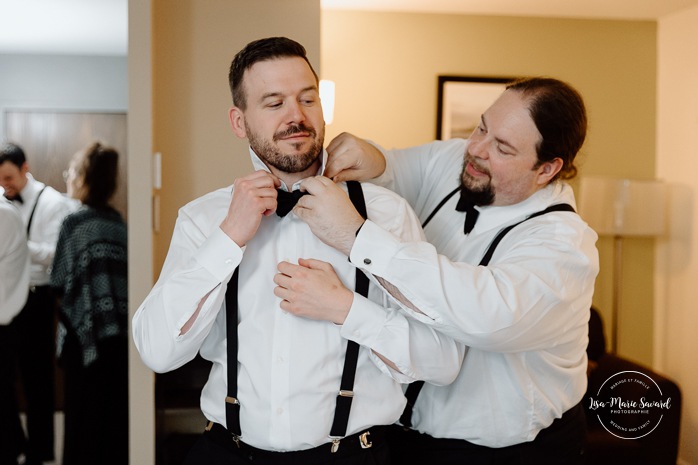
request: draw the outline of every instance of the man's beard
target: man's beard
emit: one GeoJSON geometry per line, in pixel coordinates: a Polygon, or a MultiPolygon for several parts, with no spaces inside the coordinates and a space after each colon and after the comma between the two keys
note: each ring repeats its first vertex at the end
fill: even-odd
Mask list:
{"type": "Polygon", "coordinates": [[[468,153],[466,153],[460,179],[461,179],[461,195],[468,199],[476,206],[487,206],[493,204],[495,197],[495,193],[491,183],[491,176],[485,185],[478,185],[468,172],[467,174],[466,167],[469,162],[474,165],[478,170],[489,175],[489,172],[484,168],[473,162],[473,157],[468,153]]]}
{"type": "MultiPolygon", "coordinates": [[[[317,133],[314,129],[303,124],[292,125],[287,129],[274,134],[272,141],[265,139],[250,129],[246,121],[245,123],[248,129],[248,139],[251,147],[260,159],[269,165],[285,173],[294,173],[303,172],[315,163],[322,152],[324,137],[324,126],[321,130],[320,137],[316,137],[317,133]],[[289,155],[281,152],[279,148],[272,142],[277,142],[281,139],[295,134],[304,132],[309,134],[313,140],[312,144],[306,152],[296,155],[289,155]]],[[[301,141],[296,146],[302,145],[301,141]]]]}

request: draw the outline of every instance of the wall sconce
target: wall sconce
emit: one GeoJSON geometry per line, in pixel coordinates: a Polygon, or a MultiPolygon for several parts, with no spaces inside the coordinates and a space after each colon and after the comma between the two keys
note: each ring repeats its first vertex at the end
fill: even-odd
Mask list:
{"type": "Polygon", "coordinates": [[[335,101],[335,85],[334,81],[328,80],[320,80],[319,86],[319,90],[321,102],[325,123],[326,125],[330,125],[333,120],[335,101]]]}
{"type": "Polygon", "coordinates": [[[579,207],[580,216],[600,235],[612,236],[614,241],[612,323],[611,346],[612,354],[617,352],[622,269],[622,237],[656,237],[664,234],[666,227],[666,214],[667,186],[659,181],[647,181],[598,177],[581,178],[580,188],[579,207]]]}

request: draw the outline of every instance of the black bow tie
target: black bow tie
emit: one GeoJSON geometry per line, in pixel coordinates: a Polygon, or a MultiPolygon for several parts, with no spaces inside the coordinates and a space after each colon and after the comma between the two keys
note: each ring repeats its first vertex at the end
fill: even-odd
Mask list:
{"type": "Polygon", "coordinates": [[[5,196],[8,200],[13,201],[15,201],[19,203],[24,203],[23,199],[20,194],[16,194],[15,196],[11,197],[10,197],[5,194],[5,196]]]}
{"type": "Polygon", "coordinates": [[[304,195],[308,194],[308,192],[302,192],[298,190],[291,192],[285,191],[277,188],[278,197],[277,195],[277,206],[276,213],[279,217],[283,217],[287,215],[294,207],[300,198],[304,195]]]}
{"type": "Polygon", "coordinates": [[[474,227],[476,222],[479,215],[479,211],[475,209],[472,201],[466,198],[464,194],[463,190],[461,190],[460,197],[458,202],[456,206],[456,210],[462,212],[466,212],[466,216],[464,224],[464,234],[469,234],[474,227]]]}

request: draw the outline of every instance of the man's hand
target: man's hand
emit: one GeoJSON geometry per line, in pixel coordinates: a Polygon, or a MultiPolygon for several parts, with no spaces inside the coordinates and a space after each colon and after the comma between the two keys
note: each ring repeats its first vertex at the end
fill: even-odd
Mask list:
{"type": "MultiPolygon", "coordinates": [[[[274,294],[283,300],[280,305],[281,309],[297,316],[317,320],[327,321],[340,325],[344,323],[353,303],[354,293],[345,287],[329,263],[312,259],[299,259],[297,266],[288,262],[280,262],[277,268],[279,272],[273,280],[278,285],[274,290],[274,294]]],[[[400,372],[399,368],[390,360],[373,349],[372,352],[394,370],[400,372]]]]}
{"type": "Polygon", "coordinates": [[[379,149],[364,140],[345,132],[334,138],[327,147],[328,159],[324,174],[335,182],[351,180],[368,180],[379,176],[385,171],[386,165],[385,158],[379,149]]]}
{"type": "Polygon", "coordinates": [[[356,232],[364,222],[363,217],[357,212],[347,194],[324,175],[303,179],[300,188],[312,195],[303,196],[298,202],[293,211],[297,216],[307,223],[312,231],[320,240],[342,252],[348,256],[355,240],[356,232]]]}
{"type": "Polygon", "coordinates": [[[350,310],[353,300],[353,292],[345,287],[330,264],[322,261],[311,259],[299,259],[297,266],[288,262],[279,262],[278,267],[279,273],[275,276],[274,281],[277,286],[273,291],[276,296],[283,299],[280,306],[284,310],[297,316],[312,319],[330,321],[336,324],[343,324],[350,310]]]}
{"type": "Polygon", "coordinates": [[[267,216],[274,213],[277,207],[277,193],[276,188],[281,185],[280,180],[274,175],[264,170],[260,170],[235,180],[232,198],[227,215],[219,227],[235,242],[242,247],[254,236],[261,222],[262,216],[267,216]]]}

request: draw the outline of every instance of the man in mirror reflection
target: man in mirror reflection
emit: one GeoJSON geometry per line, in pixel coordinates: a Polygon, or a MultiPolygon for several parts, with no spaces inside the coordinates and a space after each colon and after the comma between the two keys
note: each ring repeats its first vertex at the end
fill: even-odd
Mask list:
{"type": "Polygon", "coordinates": [[[51,267],[61,224],[66,215],[71,212],[71,205],[61,193],[34,178],[30,172],[29,164],[22,148],[16,144],[7,141],[0,149],[0,185],[4,190],[4,196],[11,201],[19,211],[25,226],[31,262],[30,269],[29,295],[25,306],[12,322],[18,342],[18,372],[26,403],[27,437],[25,454],[27,465],[35,465],[54,460],[55,361],[55,298],[49,285],[51,267]]]}
{"type": "Polygon", "coordinates": [[[5,197],[0,197],[0,465],[17,465],[19,456],[23,453],[24,434],[20,420],[16,389],[16,362],[17,340],[10,323],[25,305],[29,289],[29,252],[24,224],[18,210],[5,197]]]}

